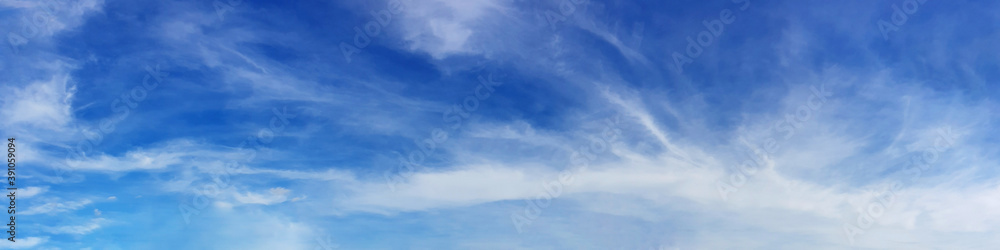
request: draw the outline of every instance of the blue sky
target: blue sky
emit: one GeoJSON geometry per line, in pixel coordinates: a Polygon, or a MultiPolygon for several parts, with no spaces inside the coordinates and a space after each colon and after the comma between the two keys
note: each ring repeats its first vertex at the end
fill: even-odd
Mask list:
{"type": "Polygon", "coordinates": [[[0,132],[19,141],[17,242],[1,241],[4,249],[824,249],[987,249],[1000,243],[1000,189],[997,104],[999,3],[990,1],[760,1],[754,0],[678,1],[518,0],[232,1],[0,0],[0,90],[0,132]]]}

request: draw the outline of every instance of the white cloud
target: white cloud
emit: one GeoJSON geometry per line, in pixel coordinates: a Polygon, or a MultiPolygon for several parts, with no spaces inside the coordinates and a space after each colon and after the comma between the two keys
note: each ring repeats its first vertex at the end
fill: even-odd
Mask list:
{"type": "Polygon", "coordinates": [[[3,122],[6,127],[24,124],[56,131],[61,130],[72,121],[71,103],[75,90],[75,86],[68,75],[56,75],[45,81],[39,81],[33,82],[21,88],[6,89],[5,92],[9,93],[9,98],[5,98],[1,113],[5,118],[3,122]]]}
{"type": "Polygon", "coordinates": [[[29,207],[23,212],[21,213],[22,215],[45,214],[55,214],[70,211],[76,210],[81,208],[92,203],[89,199],[83,199],[83,200],[63,202],[51,202],[45,203],[41,205],[29,207]]]}
{"type": "Polygon", "coordinates": [[[389,210],[404,211],[424,210],[434,208],[471,205],[502,200],[509,200],[527,198],[537,190],[537,186],[542,180],[539,176],[526,173],[520,170],[497,166],[473,166],[469,168],[430,173],[418,173],[396,187],[396,191],[391,190],[385,183],[376,181],[362,186],[357,196],[341,202],[349,206],[355,206],[359,209],[371,209],[375,211],[389,210]]]}
{"type": "MultiPolygon", "coordinates": [[[[658,211],[667,209],[697,215],[698,220],[724,221],[730,225],[709,238],[695,238],[681,245],[722,249],[737,246],[769,246],[765,242],[753,240],[733,227],[757,228],[770,239],[781,240],[803,231],[813,241],[787,242],[792,245],[808,242],[829,246],[850,246],[842,228],[844,223],[854,223],[858,211],[866,208],[874,198],[868,191],[896,179],[895,175],[874,170],[860,174],[875,179],[859,183],[829,183],[829,176],[867,170],[857,163],[877,164],[886,170],[910,153],[933,147],[938,129],[952,126],[960,138],[990,130],[977,114],[994,104],[958,104],[926,94],[928,90],[917,88],[906,90],[915,110],[905,132],[897,134],[892,126],[872,126],[868,117],[858,114],[857,109],[872,105],[831,100],[798,128],[792,138],[778,143],[782,147],[727,201],[722,200],[717,189],[717,182],[729,179],[735,164],[743,160],[744,145],[741,136],[755,144],[773,128],[774,122],[784,120],[787,112],[795,110],[809,95],[808,85],[791,91],[775,113],[747,115],[740,133],[731,135],[730,145],[699,146],[656,123],[657,118],[642,106],[644,101],[632,101],[639,96],[603,95],[626,115],[622,119],[626,135],[639,134],[663,145],[664,152],[651,154],[636,151],[637,141],[627,140],[615,145],[612,154],[576,173],[572,184],[562,187],[559,198],[569,200],[591,212],[639,219],[650,223],[677,219],[658,211]],[[894,135],[900,148],[891,154],[864,150],[880,144],[869,135],[873,130],[894,135]],[[593,199],[602,195],[621,197],[611,206],[608,199],[593,199]],[[711,243],[713,239],[731,236],[734,241],[711,243]],[[849,130],[844,127],[867,127],[862,130],[849,130]]],[[[545,193],[542,184],[558,180],[559,162],[528,167],[505,163],[505,153],[472,151],[451,146],[452,153],[492,164],[469,164],[459,161],[451,168],[422,169],[407,178],[392,191],[381,178],[359,181],[337,205],[349,211],[388,213],[471,207],[501,201],[534,199],[545,193]]],[[[987,155],[966,155],[980,151],[959,138],[955,147],[941,154],[934,166],[955,168],[947,172],[927,171],[917,183],[905,187],[895,206],[878,219],[875,227],[859,237],[859,247],[885,247],[884,239],[917,241],[920,235],[1000,232],[1000,214],[995,212],[1000,205],[988,197],[997,197],[1000,184],[996,177],[985,177],[987,184],[968,186],[979,172],[997,160],[987,155]],[[907,230],[915,232],[914,236],[892,235],[907,230]],[[975,164],[961,163],[964,159],[976,159],[975,164]]],[[[533,140],[503,126],[491,125],[485,130],[472,124],[476,142],[483,143],[498,139],[533,140]]],[[[903,102],[884,104],[886,89],[895,82],[866,83],[872,90],[863,92],[862,102],[875,102],[890,113],[910,105],[903,102]]],[[[828,88],[849,88],[858,84],[853,78],[820,77],[828,88]]],[[[545,136],[527,144],[561,148],[545,136]]],[[[685,110],[675,110],[672,115],[683,119],[685,110]]],[[[935,246],[964,246],[935,241],[935,246]]],[[[839,70],[830,70],[820,74],[844,74],[839,70]]],[[[696,140],[705,135],[688,134],[696,140]]],[[[545,212],[546,216],[564,216],[545,212]]],[[[982,243],[983,238],[970,237],[982,243]]]]}
{"type": "Polygon", "coordinates": [[[66,159],[66,164],[71,171],[94,171],[111,173],[116,172],[159,170],[175,165],[184,163],[194,159],[226,159],[233,157],[235,153],[223,151],[215,147],[200,144],[192,141],[180,139],[166,142],[158,147],[147,149],[137,149],[127,152],[122,156],[112,156],[108,155],[88,156],[86,158],[66,159]]]}
{"type": "Polygon", "coordinates": [[[6,7],[17,8],[35,8],[39,6],[39,3],[35,1],[17,0],[2,0],[1,2],[0,0],[0,5],[2,5],[6,7]]]}
{"type": "MultiPolygon", "coordinates": [[[[100,218],[96,218],[91,220],[85,224],[81,225],[67,226],[51,227],[47,227],[43,230],[50,233],[57,234],[85,235],[90,233],[102,227],[103,224],[106,223],[106,219],[100,218]]],[[[95,208],[95,212],[97,211],[95,208]]]]}
{"type": "Polygon", "coordinates": [[[47,186],[43,186],[39,187],[29,187],[19,188],[17,194],[19,199],[20,198],[26,198],[35,196],[39,194],[45,193],[50,188],[47,186]]]}
{"type": "Polygon", "coordinates": [[[295,218],[289,218],[269,211],[243,210],[234,210],[221,213],[217,216],[210,217],[211,221],[202,221],[196,225],[191,225],[204,233],[195,235],[188,238],[187,245],[194,248],[221,249],[299,249],[310,250],[318,248],[317,241],[319,234],[309,223],[298,222],[295,218]],[[225,230],[218,230],[220,225],[226,225],[225,230]]]}
{"type": "Polygon", "coordinates": [[[504,8],[499,0],[414,0],[407,2],[403,11],[404,39],[410,42],[410,49],[425,52],[439,59],[450,55],[468,53],[480,53],[468,45],[479,29],[482,21],[494,12],[504,8]]]}
{"type": "Polygon", "coordinates": [[[67,160],[67,165],[73,170],[98,171],[110,171],[114,172],[125,171],[148,170],[162,169],[172,165],[182,163],[183,161],[182,157],[187,154],[172,152],[154,152],[135,151],[127,153],[124,157],[114,157],[106,155],[95,157],[91,160],[67,160]]]}
{"type": "Polygon", "coordinates": [[[267,193],[252,193],[254,192],[238,193],[234,194],[235,200],[241,203],[246,204],[255,204],[270,205],[284,202],[288,199],[288,195],[290,190],[284,188],[279,187],[275,188],[272,188],[267,191],[267,193]]]}
{"type": "Polygon", "coordinates": [[[5,239],[0,242],[0,247],[4,248],[13,249],[33,249],[37,247],[43,243],[47,241],[47,238],[33,237],[27,237],[22,239],[17,239],[15,242],[11,242],[5,239]]]}
{"type": "Polygon", "coordinates": [[[105,1],[101,0],[53,1],[49,2],[41,1],[23,1],[6,0],[0,1],[0,5],[19,8],[26,10],[25,16],[40,16],[47,17],[46,21],[42,22],[40,27],[44,30],[41,34],[54,34],[58,32],[77,27],[82,23],[84,16],[91,12],[97,12],[102,10],[104,2],[105,1]]]}

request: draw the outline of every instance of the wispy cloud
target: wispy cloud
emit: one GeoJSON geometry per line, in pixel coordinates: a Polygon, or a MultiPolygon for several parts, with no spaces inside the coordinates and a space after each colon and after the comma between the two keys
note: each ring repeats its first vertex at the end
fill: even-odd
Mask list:
{"type": "Polygon", "coordinates": [[[82,225],[67,226],[63,226],[48,228],[42,230],[55,234],[64,234],[81,235],[85,235],[90,233],[102,227],[103,224],[106,224],[106,219],[100,218],[95,218],[86,223],[82,225]]]}
{"type": "Polygon", "coordinates": [[[83,200],[69,201],[57,201],[44,203],[40,205],[28,207],[25,211],[20,214],[24,215],[45,214],[55,214],[67,212],[79,209],[84,207],[92,203],[92,201],[87,199],[81,199],[83,200]]]}
{"type": "Polygon", "coordinates": [[[909,1],[841,2],[753,2],[737,0],[720,2],[650,1],[391,0],[370,2],[136,1],[57,1],[56,10],[42,2],[0,0],[4,30],[25,39],[4,38],[0,71],[6,96],[0,102],[0,130],[25,142],[18,145],[18,176],[33,184],[18,188],[19,222],[28,221],[17,233],[27,236],[36,221],[39,233],[2,246],[26,249],[195,249],[199,248],[280,249],[342,248],[347,249],[701,249],[904,248],[987,249],[997,243],[1000,186],[995,127],[997,61],[996,2],[922,2],[917,13],[905,9],[909,1]],[[144,65],[157,65],[171,76],[132,108],[111,134],[94,134],[106,119],[121,114],[112,103],[150,79],[144,65]],[[701,48],[696,60],[677,71],[673,54],[693,42],[701,48]],[[411,152],[427,152],[407,175],[392,176],[411,152]],[[504,75],[485,100],[481,76],[504,75]],[[512,226],[511,214],[531,216],[529,227],[512,226]],[[91,235],[126,235],[129,240],[107,242],[91,235]],[[939,145],[942,132],[951,140],[947,150],[928,151],[939,145]],[[65,150],[90,145],[80,157],[68,157],[65,150]],[[360,48],[345,61],[341,43],[360,48]],[[883,20],[898,27],[886,36],[878,27],[883,20]],[[370,41],[357,47],[359,31],[370,41]],[[894,5],[906,14],[905,24],[897,16],[894,5]],[[725,9],[733,12],[735,20],[723,19],[725,9]]]}

